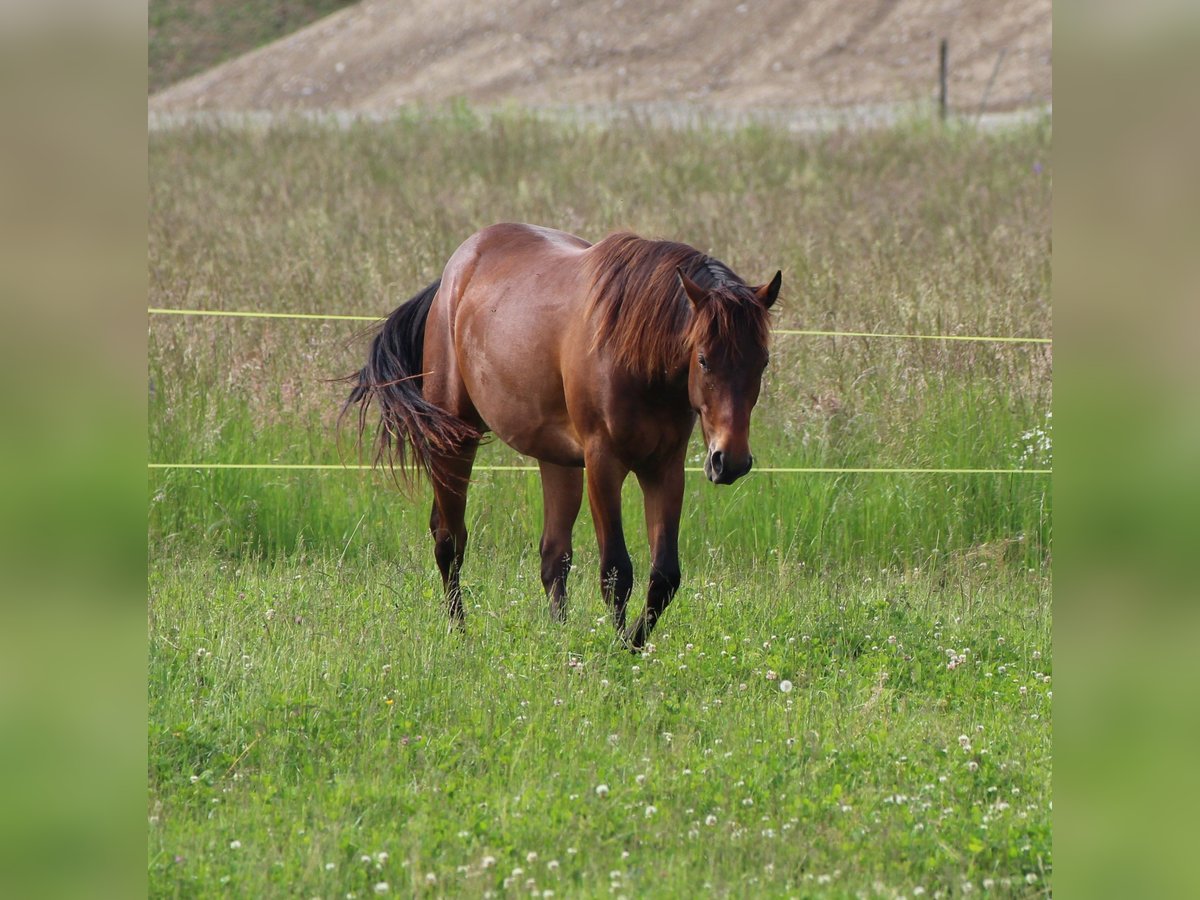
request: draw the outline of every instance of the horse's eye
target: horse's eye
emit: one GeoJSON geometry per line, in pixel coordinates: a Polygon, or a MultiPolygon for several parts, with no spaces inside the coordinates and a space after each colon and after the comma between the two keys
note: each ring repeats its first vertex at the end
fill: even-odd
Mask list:
{"type": "Polygon", "coordinates": [[[709,369],[708,363],[704,354],[698,354],[698,361],[702,369],[707,372],[709,369]]]}

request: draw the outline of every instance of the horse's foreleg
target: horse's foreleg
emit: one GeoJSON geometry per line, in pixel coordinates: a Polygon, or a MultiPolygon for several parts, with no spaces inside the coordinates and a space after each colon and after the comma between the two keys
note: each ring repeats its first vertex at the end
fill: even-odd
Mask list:
{"type": "Polygon", "coordinates": [[[429,528],[434,539],[434,553],[442,578],[448,610],[452,625],[463,627],[464,613],[459,579],[468,537],[465,521],[465,509],[468,485],[477,447],[477,443],[471,443],[454,456],[439,457],[431,467],[434,486],[434,501],[429,528]]]}
{"type": "Polygon", "coordinates": [[[624,637],[626,608],[633,584],[633,567],[625,542],[621,519],[621,485],[629,472],[609,454],[600,452],[586,456],[586,475],[588,496],[599,547],[600,577],[602,594],[613,615],[614,626],[618,634],[624,637]]]}
{"type": "Polygon", "coordinates": [[[638,476],[644,494],[647,529],[652,558],[646,607],[630,632],[629,642],[632,649],[639,650],[644,646],[657,621],[673,598],[681,581],[678,553],[678,535],[683,495],[684,470],[682,463],[652,476],[638,476]]]}
{"type": "Polygon", "coordinates": [[[544,526],[540,545],[541,563],[541,579],[550,603],[551,616],[560,621],[566,621],[566,586],[572,560],[572,530],[582,502],[583,486],[583,470],[540,462],[543,494],[544,526]]]}

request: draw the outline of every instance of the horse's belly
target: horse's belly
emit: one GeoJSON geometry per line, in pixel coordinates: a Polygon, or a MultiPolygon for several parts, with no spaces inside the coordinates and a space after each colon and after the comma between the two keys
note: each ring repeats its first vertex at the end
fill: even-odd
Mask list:
{"type": "Polygon", "coordinates": [[[462,376],[472,402],[489,429],[506,444],[521,453],[544,461],[571,466],[583,464],[583,448],[568,413],[559,370],[552,349],[500,327],[483,337],[468,327],[461,333],[459,360],[462,376]]]}

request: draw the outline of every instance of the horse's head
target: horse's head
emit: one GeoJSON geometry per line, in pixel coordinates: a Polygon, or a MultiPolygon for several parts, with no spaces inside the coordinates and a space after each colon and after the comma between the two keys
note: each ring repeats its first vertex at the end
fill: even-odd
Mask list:
{"type": "Polygon", "coordinates": [[[706,452],[704,471],[714,484],[730,484],[750,470],[753,460],[749,444],[750,414],[759,396],[762,375],[768,361],[769,309],[776,300],[781,283],[780,272],[770,282],[759,287],[725,284],[711,291],[705,290],[679,270],[680,279],[694,310],[688,341],[690,355],[688,388],[691,405],[699,415],[706,452]]]}

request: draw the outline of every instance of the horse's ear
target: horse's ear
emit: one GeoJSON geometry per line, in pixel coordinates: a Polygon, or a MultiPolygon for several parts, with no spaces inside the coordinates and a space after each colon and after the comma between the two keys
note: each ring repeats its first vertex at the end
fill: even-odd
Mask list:
{"type": "Polygon", "coordinates": [[[781,286],[782,276],[781,270],[777,272],[773,279],[768,283],[754,289],[755,296],[768,309],[775,303],[781,286]]]}
{"type": "Polygon", "coordinates": [[[684,290],[694,307],[698,308],[707,300],[708,296],[707,292],[688,277],[683,271],[681,267],[677,267],[677,273],[684,290]]]}

